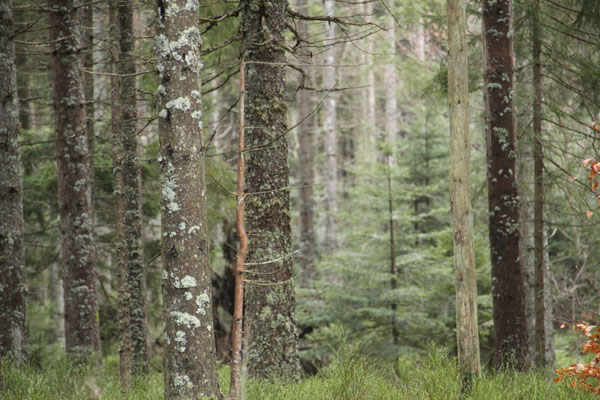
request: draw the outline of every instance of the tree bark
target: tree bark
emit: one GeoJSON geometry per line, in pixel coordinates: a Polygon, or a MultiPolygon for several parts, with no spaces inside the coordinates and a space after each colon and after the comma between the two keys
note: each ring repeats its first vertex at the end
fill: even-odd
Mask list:
{"type": "MultiPolygon", "coordinates": [[[[301,89],[297,93],[296,100],[300,120],[306,118],[297,128],[299,141],[298,156],[299,160],[300,228],[300,241],[301,251],[299,257],[301,266],[300,285],[305,287],[316,277],[315,262],[318,255],[314,225],[314,200],[313,195],[314,173],[314,132],[315,128],[313,115],[309,116],[313,109],[312,97],[309,91],[301,89]]],[[[298,20],[296,28],[301,37],[308,38],[308,24],[303,20],[298,20]]],[[[305,13],[308,7],[308,0],[297,0],[296,5],[298,10],[305,13]]],[[[307,86],[311,86],[311,78],[309,68],[303,68],[307,86]]],[[[310,63],[310,57],[306,54],[301,54],[300,59],[305,63],[310,63]]]]}
{"type": "Polygon", "coordinates": [[[18,119],[19,113],[19,101],[17,91],[17,78],[13,38],[14,28],[10,1],[2,1],[0,5],[0,159],[3,165],[0,169],[0,324],[0,357],[9,354],[19,361],[24,361],[27,357],[26,293],[25,250],[23,208],[23,190],[20,170],[21,162],[19,150],[21,126],[18,119]]]}
{"type": "Polygon", "coordinates": [[[79,54],[79,43],[80,31],[77,4],[74,0],[49,0],[50,28],[50,41],[54,43],[51,55],[51,78],[53,85],[54,112],[56,140],[59,209],[61,237],[61,253],[65,302],[65,335],[67,353],[74,357],[99,350],[98,308],[95,287],[95,256],[92,234],[93,230],[90,185],[88,142],[85,132],[85,118],[79,54]]]}
{"type": "Polygon", "coordinates": [[[488,170],[489,229],[492,269],[493,316],[495,329],[495,351],[494,364],[499,368],[510,366],[520,369],[527,367],[528,351],[528,340],[525,307],[525,292],[523,271],[520,258],[519,203],[519,195],[517,179],[517,155],[513,93],[514,68],[512,30],[512,0],[483,0],[484,77],[486,114],[486,131],[488,170]]]}
{"type": "MultiPolygon", "coordinates": [[[[82,77],[82,81],[85,106],[85,129],[88,142],[88,154],[90,197],[92,204],[91,210],[94,210],[93,204],[94,198],[95,176],[94,170],[95,166],[94,154],[95,144],[95,115],[94,82],[94,75],[89,72],[83,72],[82,77]]],[[[89,4],[81,9],[81,17],[83,48],[82,65],[84,70],[89,71],[93,71],[94,67],[94,19],[93,4],[89,4]]],[[[94,217],[92,214],[91,218],[93,227],[94,221],[94,217]]]]}
{"type": "Polygon", "coordinates": [[[144,374],[148,372],[147,342],[145,316],[145,267],[143,258],[141,224],[140,161],[138,152],[136,84],[135,77],[136,70],[134,54],[133,23],[133,2],[129,0],[118,0],[117,5],[119,52],[118,61],[119,85],[120,117],[119,126],[122,150],[122,157],[120,161],[123,177],[123,192],[124,210],[123,221],[125,245],[126,275],[127,294],[129,310],[129,318],[126,322],[131,348],[131,374],[144,374]]]}
{"type": "Polygon", "coordinates": [[[465,0],[447,0],[449,58],[448,59],[448,92],[450,131],[450,195],[452,224],[454,236],[454,263],[456,294],[456,314],[458,359],[462,374],[467,377],[481,373],[480,361],[477,314],[477,288],[474,249],[472,210],[470,195],[471,168],[470,163],[471,146],[469,128],[468,66],[467,62],[465,0]]]}
{"type": "Polygon", "coordinates": [[[200,55],[202,43],[198,22],[198,3],[185,0],[158,0],[157,5],[156,67],[158,71],[159,132],[160,150],[159,160],[162,180],[161,210],[163,277],[163,299],[166,325],[165,330],[164,385],[165,399],[219,397],[212,305],[211,271],[207,230],[205,174],[205,150],[202,137],[201,88],[202,63],[200,55]]]}
{"type": "Polygon", "coordinates": [[[299,376],[300,368],[297,352],[298,335],[295,317],[295,298],[291,252],[291,227],[289,205],[289,175],[287,138],[284,67],[285,57],[283,43],[284,37],[286,0],[242,0],[241,5],[242,31],[245,51],[243,55],[246,65],[246,194],[246,226],[249,242],[247,273],[246,321],[249,329],[248,372],[250,377],[274,377],[293,378],[299,376]]]}
{"type": "Polygon", "coordinates": [[[552,333],[552,310],[549,304],[550,300],[549,291],[546,285],[548,278],[546,274],[548,267],[546,255],[545,216],[544,212],[545,204],[544,170],[543,159],[542,101],[541,29],[539,19],[540,0],[535,0],[534,7],[536,12],[532,14],[533,22],[532,31],[533,53],[533,83],[534,89],[533,112],[533,142],[534,164],[534,237],[535,277],[535,352],[532,356],[535,360],[536,364],[540,366],[554,366],[554,353],[552,333]]]}
{"type": "MultiPolygon", "coordinates": [[[[338,244],[338,223],[337,219],[338,209],[338,176],[337,111],[337,95],[335,91],[329,92],[324,104],[324,124],[326,163],[325,167],[326,189],[325,193],[326,197],[326,213],[325,240],[324,249],[327,255],[331,255],[337,250],[338,244]]],[[[324,74],[323,83],[326,90],[335,89],[337,84],[336,69],[335,65],[336,61],[336,50],[332,43],[335,41],[335,25],[327,22],[325,34],[325,44],[329,45],[325,51],[325,61],[324,74]]],[[[334,0],[324,0],[324,14],[327,16],[334,16],[334,0]]]]}

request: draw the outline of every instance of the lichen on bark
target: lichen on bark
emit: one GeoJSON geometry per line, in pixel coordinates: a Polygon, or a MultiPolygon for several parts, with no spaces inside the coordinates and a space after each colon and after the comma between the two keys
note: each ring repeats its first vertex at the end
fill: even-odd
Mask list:
{"type": "Polygon", "coordinates": [[[243,55],[246,65],[246,148],[252,149],[246,152],[246,216],[249,246],[246,280],[248,279],[245,315],[249,330],[248,372],[250,376],[295,378],[299,376],[300,368],[297,352],[298,335],[295,314],[295,298],[291,252],[291,233],[288,182],[289,169],[287,155],[285,86],[283,33],[285,28],[285,15],[286,1],[246,0],[241,2],[242,16],[242,31],[245,51],[243,55]]]}

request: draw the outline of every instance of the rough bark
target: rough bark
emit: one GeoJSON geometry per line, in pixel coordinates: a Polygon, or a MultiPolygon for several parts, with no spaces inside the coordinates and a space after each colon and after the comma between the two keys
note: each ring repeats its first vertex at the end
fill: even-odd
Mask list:
{"type": "MultiPolygon", "coordinates": [[[[330,255],[334,253],[338,246],[338,223],[337,219],[338,209],[338,155],[337,132],[337,93],[333,91],[328,93],[323,106],[324,121],[325,149],[326,156],[325,167],[326,189],[325,187],[326,203],[325,239],[324,248],[326,254],[330,255]]],[[[334,89],[337,84],[336,69],[335,65],[336,61],[336,50],[334,46],[330,44],[325,51],[325,64],[329,66],[324,67],[323,85],[326,90],[334,89]]],[[[325,43],[328,44],[335,42],[335,25],[332,23],[328,23],[325,27],[325,43]]],[[[327,16],[334,16],[334,0],[324,0],[324,14],[327,16]]]]}
{"type": "Polygon", "coordinates": [[[243,55],[246,65],[246,194],[246,226],[249,242],[246,277],[248,281],[246,303],[246,318],[249,334],[248,372],[250,377],[278,377],[291,378],[299,376],[300,368],[297,352],[298,336],[295,315],[295,298],[291,252],[291,227],[289,205],[289,175],[287,138],[284,67],[285,57],[283,43],[284,37],[286,0],[243,0],[241,4],[242,31],[245,51],[243,55]]]}
{"type": "Polygon", "coordinates": [[[136,87],[135,75],[136,71],[134,54],[133,23],[133,2],[129,0],[118,0],[117,8],[119,52],[118,59],[120,115],[119,128],[122,150],[122,157],[120,161],[123,177],[123,184],[122,193],[124,204],[123,224],[124,230],[124,242],[127,295],[129,310],[129,318],[126,322],[131,348],[131,374],[145,374],[148,370],[147,343],[145,317],[145,267],[143,259],[141,225],[140,160],[138,152],[136,87]]]}
{"type": "MultiPolygon", "coordinates": [[[[94,169],[95,165],[94,157],[95,141],[95,124],[94,75],[89,72],[83,72],[82,77],[82,81],[85,106],[85,129],[88,142],[88,159],[89,171],[90,199],[93,203],[94,199],[93,195],[95,183],[94,169]]],[[[89,4],[81,9],[82,41],[82,66],[85,71],[93,71],[94,67],[94,30],[94,12],[93,10],[94,4],[89,4]]],[[[93,214],[91,217],[93,225],[94,219],[93,214]]],[[[91,210],[94,210],[93,204],[91,210]]]]}
{"type": "Polygon", "coordinates": [[[111,113],[111,132],[113,179],[115,239],[115,251],[116,269],[118,280],[118,309],[119,331],[119,359],[120,379],[123,387],[127,387],[130,379],[131,365],[131,349],[130,336],[128,331],[129,323],[129,300],[127,288],[127,280],[126,265],[127,259],[124,221],[125,207],[124,193],[123,146],[120,131],[121,108],[120,91],[120,78],[116,75],[119,56],[119,45],[118,40],[119,30],[117,16],[117,0],[109,0],[109,33],[110,37],[109,48],[109,53],[111,61],[110,93],[111,113]]]}
{"type": "Polygon", "coordinates": [[[18,119],[19,113],[19,102],[17,92],[17,79],[13,38],[13,20],[10,1],[2,1],[0,5],[0,159],[3,165],[0,169],[0,324],[0,357],[9,354],[23,362],[27,357],[26,293],[24,228],[23,209],[23,190],[20,171],[20,163],[19,144],[21,127],[18,119]]]}
{"type": "MultiPolygon", "coordinates": [[[[315,128],[313,115],[309,116],[313,109],[312,97],[309,91],[300,89],[297,93],[296,100],[300,120],[306,118],[297,128],[299,147],[298,146],[299,169],[300,221],[300,251],[299,259],[301,267],[300,285],[306,287],[310,281],[315,278],[316,272],[314,264],[318,255],[314,223],[314,200],[313,195],[314,173],[314,132],[315,128]]],[[[306,21],[301,20],[297,22],[296,30],[301,37],[308,37],[308,25],[306,21]]],[[[305,13],[308,6],[307,0],[297,0],[296,5],[298,10],[305,13]]],[[[311,86],[309,69],[305,67],[304,72],[307,86],[311,86]]],[[[300,54],[301,60],[306,63],[310,63],[310,57],[306,54],[300,54]]]]}
{"type": "Polygon", "coordinates": [[[488,168],[489,231],[492,268],[493,315],[495,331],[495,351],[494,364],[500,368],[511,366],[520,369],[526,368],[528,356],[528,340],[525,307],[525,292],[523,271],[520,258],[519,203],[519,195],[517,179],[517,155],[513,93],[514,68],[512,30],[512,0],[483,0],[484,77],[486,112],[486,133],[488,168]]]}
{"type": "Polygon", "coordinates": [[[202,62],[200,56],[202,41],[197,19],[198,3],[185,0],[157,0],[156,67],[158,71],[159,128],[161,181],[162,188],[161,205],[163,280],[163,300],[166,324],[165,329],[164,383],[165,399],[200,398],[214,396],[219,397],[212,305],[211,270],[209,258],[209,244],[207,234],[204,145],[202,136],[201,85],[202,62]]]}
{"type": "MultiPolygon", "coordinates": [[[[552,310],[550,306],[549,290],[546,286],[548,279],[545,272],[549,269],[546,254],[545,216],[544,212],[545,198],[543,154],[542,109],[542,76],[541,53],[541,30],[539,20],[539,12],[535,12],[533,16],[532,36],[533,46],[533,81],[534,89],[533,112],[534,196],[533,214],[534,218],[534,232],[535,286],[535,336],[534,355],[536,364],[540,366],[554,366],[554,353],[552,333],[552,310]]],[[[535,0],[534,4],[535,10],[539,11],[540,0],[535,0]]]]}
{"type": "Polygon", "coordinates": [[[85,118],[79,54],[80,47],[79,43],[80,31],[77,3],[73,0],[49,0],[50,30],[50,41],[54,43],[51,55],[51,79],[53,87],[54,114],[56,138],[56,150],[61,241],[61,256],[65,303],[65,336],[67,354],[77,356],[99,350],[98,308],[95,287],[95,255],[92,234],[92,216],[89,169],[88,141],[85,132],[85,118]]]}
{"type": "Polygon", "coordinates": [[[481,373],[477,316],[477,291],[473,233],[472,210],[470,198],[470,181],[471,170],[470,161],[471,147],[469,129],[468,66],[467,62],[465,0],[447,0],[449,58],[448,59],[448,94],[450,129],[450,156],[451,160],[450,177],[450,196],[454,246],[454,263],[456,294],[456,312],[458,360],[461,371],[465,376],[476,375],[481,373]]]}

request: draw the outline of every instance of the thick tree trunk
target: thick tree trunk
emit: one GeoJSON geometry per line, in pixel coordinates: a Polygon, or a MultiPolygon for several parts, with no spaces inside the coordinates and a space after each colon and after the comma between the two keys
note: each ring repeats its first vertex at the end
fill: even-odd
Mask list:
{"type": "MultiPolygon", "coordinates": [[[[315,278],[316,274],[314,263],[318,255],[314,224],[314,200],[313,195],[314,173],[313,165],[314,161],[314,133],[315,127],[313,115],[309,116],[313,109],[312,97],[309,91],[300,89],[297,93],[296,100],[300,120],[307,118],[297,128],[299,141],[298,156],[299,160],[300,224],[300,240],[301,252],[299,256],[301,267],[300,285],[307,287],[309,282],[315,278]]],[[[308,24],[301,19],[297,24],[297,31],[303,39],[308,37],[308,24]]],[[[297,0],[296,6],[299,11],[305,13],[308,6],[308,0],[297,0]]],[[[307,86],[311,86],[310,68],[304,68],[305,77],[307,86]]],[[[310,64],[310,57],[302,53],[301,60],[306,63],[310,64]]]]}
{"type": "Polygon", "coordinates": [[[465,376],[478,375],[481,371],[480,362],[477,315],[477,291],[473,233],[472,210],[470,198],[470,180],[471,170],[470,161],[471,147],[469,129],[468,66],[467,62],[465,0],[447,0],[449,58],[448,59],[448,99],[449,105],[451,161],[450,178],[450,196],[453,232],[454,232],[454,262],[456,293],[456,313],[458,360],[461,371],[465,376]]]}
{"type": "Polygon", "coordinates": [[[248,279],[246,303],[246,318],[249,334],[248,372],[250,376],[291,378],[299,376],[300,368],[297,352],[298,335],[295,317],[295,298],[291,252],[291,230],[288,181],[289,170],[287,158],[288,150],[286,132],[285,76],[284,71],[285,54],[282,45],[284,38],[286,0],[243,0],[241,4],[246,70],[246,165],[247,221],[246,226],[249,242],[246,279],[248,279]]]}
{"type": "Polygon", "coordinates": [[[95,256],[92,233],[93,232],[89,169],[88,141],[85,132],[85,118],[80,66],[78,57],[80,32],[77,5],[74,0],[49,0],[50,28],[50,39],[53,44],[53,50],[51,54],[51,78],[53,86],[55,130],[57,139],[56,145],[57,159],[58,190],[61,237],[61,253],[65,302],[65,322],[66,350],[70,355],[76,356],[99,350],[98,308],[95,287],[95,256]]]}
{"type": "Polygon", "coordinates": [[[142,374],[148,372],[147,345],[145,315],[145,267],[143,258],[141,228],[140,161],[138,151],[136,85],[135,76],[136,70],[134,54],[133,23],[133,3],[129,0],[118,0],[117,9],[119,50],[118,61],[119,84],[120,118],[119,125],[121,144],[123,153],[120,161],[123,177],[123,183],[124,217],[123,221],[125,245],[126,275],[127,292],[129,311],[129,318],[126,322],[131,348],[131,374],[142,374]]]}
{"type": "Polygon", "coordinates": [[[519,203],[519,195],[517,179],[517,155],[513,93],[514,68],[512,30],[512,0],[483,0],[483,31],[485,60],[484,65],[488,175],[489,229],[491,251],[493,308],[495,332],[495,365],[500,368],[510,366],[520,369],[527,367],[528,351],[528,340],[525,307],[525,292],[523,271],[520,258],[519,203]]]}
{"type": "MultiPolygon", "coordinates": [[[[333,91],[329,92],[324,104],[324,118],[325,154],[326,158],[325,165],[326,191],[325,189],[326,201],[326,218],[324,251],[329,255],[333,254],[336,250],[338,246],[338,222],[337,218],[338,210],[338,176],[337,111],[337,93],[333,91]]],[[[335,65],[336,61],[336,49],[332,44],[335,40],[335,25],[332,23],[328,23],[325,27],[325,43],[330,44],[325,51],[325,59],[324,76],[323,83],[325,90],[335,89],[337,84],[336,69],[335,65]]],[[[334,16],[334,0],[324,0],[324,14],[328,16],[334,16]]]]}
{"type": "Polygon", "coordinates": [[[20,130],[19,117],[19,102],[17,92],[17,79],[13,38],[13,20],[10,1],[2,1],[0,5],[0,159],[3,165],[0,169],[0,337],[0,357],[9,354],[23,362],[27,357],[26,291],[24,226],[23,213],[23,191],[20,170],[21,164],[19,150],[20,130]]]}
{"type": "Polygon", "coordinates": [[[554,350],[552,334],[552,310],[550,304],[549,289],[546,285],[548,280],[546,273],[548,269],[545,228],[545,216],[544,212],[545,198],[543,155],[542,117],[542,76],[541,53],[541,30],[539,20],[539,13],[540,1],[536,0],[534,6],[537,12],[533,15],[532,39],[533,43],[533,83],[534,87],[533,116],[534,190],[534,229],[535,289],[535,353],[531,355],[535,360],[536,364],[542,366],[554,366],[554,350]]]}
{"type": "Polygon", "coordinates": [[[159,118],[160,162],[162,182],[161,210],[163,277],[163,299],[166,323],[165,332],[165,399],[219,397],[215,344],[213,326],[211,272],[207,232],[204,146],[202,137],[201,88],[202,63],[200,56],[202,41],[197,19],[198,3],[181,0],[157,1],[156,65],[159,75],[158,97],[159,105],[159,118]]]}

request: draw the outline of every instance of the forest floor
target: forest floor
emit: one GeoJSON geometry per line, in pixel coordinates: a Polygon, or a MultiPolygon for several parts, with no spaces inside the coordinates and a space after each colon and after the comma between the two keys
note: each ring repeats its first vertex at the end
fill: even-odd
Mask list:
{"type": "MultiPolygon", "coordinates": [[[[375,362],[351,350],[338,352],[331,363],[317,375],[294,382],[277,382],[251,381],[246,386],[246,400],[355,400],[378,399],[385,400],[456,399],[489,400],[558,400],[597,399],[597,397],[574,388],[570,388],[566,382],[554,383],[548,372],[537,371],[522,373],[511,371],[500,373],[487,372],[473,381],[471,389],[461,395],[461,381],[455,358],[439,347],[430,347],[427,352],[419,356],[406,356],[393,363],[375,362]]],[[[86,366],[72,366],[64,358],[32,363],[28,366],[18,368],[9,362],[3,362],[4,389],[2,399],[19,400],[77,400],[106,399],[157,400],[163,398],[162,374],[157,371],[133,383],[131,389],[124,394],[119,382],[118,361],[117,356],[105,357],[102,370],[92,363],[86,366]]],[[[228,367],[223,367],[220,371],[221,391],[228,393],[228,367]]]]}

